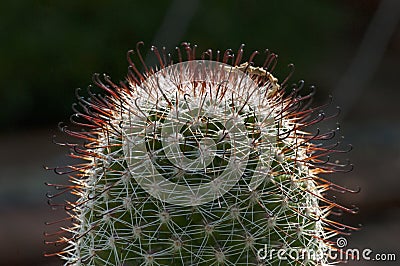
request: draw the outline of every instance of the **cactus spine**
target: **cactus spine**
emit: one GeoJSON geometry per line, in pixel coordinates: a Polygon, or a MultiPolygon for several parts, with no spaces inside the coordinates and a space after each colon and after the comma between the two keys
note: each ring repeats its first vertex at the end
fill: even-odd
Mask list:
{"type": "Polygon", "coordinates": [[[334,147],[320,145],[324,140],[332,138],[335,132],[308,134],[305,128],[326,119],[319,108],[308,108],[313,94],[298,96],[304,82],[298,82],[288,93],[286,79],[281,85],[272,74],[276,61],[276,55],[268,54],[262,67],[252,67],[255,51],[247,62],[242,63],[243,47],[234,55],[228,50],[220,57],[213,58],[211,49],[204,53],[201,60],[196,60],[195,47],[185,44],[186,61],[178,50],[179,63],[173,64],[170,56],[152,48],[159,61],[160,70],[149,69],[141,58],[138,43],[137,52],[145,70],[142,74],[131,58],[133,51],[128,52],[129,71],[126,81],[116,85],[106,76],[101,80],[98,74],[94,76],[94,83],[106,92],[104,97],[90,92],[90,99],[77,97],[82,111],[76,111],[72,121],[86,130],[72,131],[63,126],[62,130],[85,141],[85,145],[67,144],[73,151],[72,156],[84,159],[87,163],[68,167],[73,170],[68,188],[78,197],[76,201],[65,206],[74,224],[64,231],[58,242],[66,244],[66,248],[56,254],[62,257],[67,265],[323,265],[331,263],[326,255],[331,247],[328,240],[348,227],[329,220],[328,217],[334,209],[354,212],[323,197],[323,193],[336,185],[320,177],[321,173],[333,173],[344,166],[326,161],[326,155],[337,152],[334,147]],[[302,256],[283,259],[268,251],[281,249],[302,251],[302,256]]]}

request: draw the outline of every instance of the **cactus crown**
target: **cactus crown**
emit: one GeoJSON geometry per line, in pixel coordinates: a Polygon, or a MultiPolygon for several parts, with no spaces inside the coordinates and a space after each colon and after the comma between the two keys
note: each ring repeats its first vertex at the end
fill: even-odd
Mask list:
{"type": "Polygon", "coordinates": [[[326,256],[315,257],[307,256],[286,260],[274,256],[262,259],[260,249],[296,249],[326,254],[331,247],[329,239],[338,234],[354,229],[330,220],[329,216],[337,210],[355,212],[324,197],[324,193],[331,188],[343,191],[347,190],[324,179],[321,175],[347,170],[349,165],[330,162],[328,155],[342,151],[334,145],[323,145],[325,141],[333,138],[336,130],[323,133],[309,134],[305,128],[327,119],[320,108],[309,108],[315,90],[304,96],[298,96],[304,85],[302,80],[288,89],[288,77],[281,84],[272,74],[278,57],[268,51],[264,63],[259,67],[253,66],[253,61],[258,52],[253,52],[247,62],[242,63],[243,45],[235,56],[230,49],[223,53],[207,50],[200,58],[196,58],[196,47],[183,43],[184,53],[177,49],[178,64],[174,64],[171,55],[152,47],[159,64],[159,69],[148,68],[143,62],[138,43],[136,54],[144,69],[144,73],[140,72],[132,59],[133,51],[128,52],[129,70],[126,81],[115,84],[106,76],[94,75],[94,82],[106,95],[95,94],[88,90],[90,97],[86,99],[78,95],[79,110],[70,119],[80,130],[61,128],[65,133],[83,140],[83,144],[63,144],[71,148],[71,157],[85,159],[85,164],[69,166],[70,185],[47,184],[63,191],[70,191],[77,196],[76,201],[66,203],[65,208],[73,224],[68,228],[62,228],[58,240],[46,242],[65,245],[62,250],[47,256],[58,255],[64,259],[66,265],[322,265],[330,262],[326,256]]]}

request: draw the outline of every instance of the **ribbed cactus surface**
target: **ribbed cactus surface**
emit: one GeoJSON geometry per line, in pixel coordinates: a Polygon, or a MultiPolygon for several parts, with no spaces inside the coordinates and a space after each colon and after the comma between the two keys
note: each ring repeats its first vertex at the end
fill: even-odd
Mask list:
{"type": "Polygon", "coordinates": [[[276,63],[275,54],[268,54],[260,67],[253,66],[254,52],[246,63],[241,62],[243,49],[235,55],[228,50],[213,57],[210,49],[197,59],[194,47],[185,44],[185,60],[178,49],[178,63],[173,63],[171,56],[152,48],[159,61],[159,67],[152,69],[143,64],[144,72],[140,72],[131,58],[132,52],[128,52],[130,67],[126,81],[116,84],[107,77],[94,76],[94,83],[105,92],[105,96],[91,93],[88,99],[77,97],[81,108],[71,120],[85,130],[62,130],[85,141],[84,145],[68,144],[73,150],[73,156],[84,159],[86,163],[70,167],[73,171],[68,188],[77,196],[77,201],[66,206],[74,224],[65,230],[58,243],[67,244],[58,254],[65,260],[65,264],[80,265],[324,265],[330,262],[327,254],[332,247],[327,240],[348,227],[327,219],[334,208],[353,212],[325,198],[323,193],[333,187],[337,190],[343,189],[324,179],[320,175],[334,172],[344,166],[325,159],[329,154],[338,152],[334,146],[321,145],[324,141],[333,137],[334,132],[307,134],[307,127],[325,119],[319,108],[309,108],[313,93],[303,96],[297,95],[303,86],[302,81],[288,89],[286,80],[281,84],[271,73],[276,63]],[[298,250],[302,256],[278,256],[273,250],[298,250]]]}

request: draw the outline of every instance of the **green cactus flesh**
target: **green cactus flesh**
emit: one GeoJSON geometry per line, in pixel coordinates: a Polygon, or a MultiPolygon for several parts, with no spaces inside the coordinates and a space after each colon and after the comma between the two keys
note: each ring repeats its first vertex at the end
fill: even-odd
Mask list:
{"type": "MultiPolygon", "coordinates": [[[[71,135],[86,140],[84,145],[70,145],[73,149],[73,156],[86,160],[85,165],[69,166],[77,173],[70,176],[73,192],[78,199],[66,207],[74,225],[63,229],[64,233],[57,242],[67,244],[62,251],[55,253],[64,259],[67,265],[329,265],[328,251],[332,248],[328,240],[347,227],[331,221],[328,217],[334,209],[352,211],[324,198],[323,193],[334,185],[319,175],[333,173],[343,165],[324,162],[327,155],[338,151],[331,147],[320,145],[334,133],[308,134],[305,128],[323,119],[318,108],[310,109],[307,104],[312,95],[297,96],[304,83],[297,83],[290,92],[272,76],[270,64],[259,68],[233,60],[234,55],[226,56],[220,61],[196,60],[191,46],[186,45],[187,61],[180,60],[178,64],[159,58],[161,70],[148,70],[142,75],[131,60],[127,81],[117,86],[105,76],[105,83],[95,74],[94,83],[106,91],[106,96],[91,94],[89,99],[78,98],[83,110],[76,113],[78,124],[87,130],[79,131],[63,130],[71,135]],[[302,256],[281,258],[271,251],[280,249],[297,250],[302,256]],[[235,63],[229,66],[228,59],[235,63]]],[[[266,63],[277,60],[273,54],[266,57],[266,63]]],[[[242,57],[243,50],[239,50],[237,58],[242,57]]]]}

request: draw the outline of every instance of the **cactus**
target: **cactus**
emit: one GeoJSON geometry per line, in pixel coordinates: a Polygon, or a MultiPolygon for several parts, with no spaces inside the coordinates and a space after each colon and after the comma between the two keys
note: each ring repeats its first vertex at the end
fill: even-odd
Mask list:
{"type": "Polygon", "coordinates": [[[60,128],[66,133],[83,140],[84,144],[65,143],[72,149],[71,156],[85,160],[83,164],[68,166],[71,185],[47,184],[63,191],[71,191],[77,198],[75,202],[68,202],[65,207],[73,225],[62,229],[58,240],[47,242],[64,245],[63,249],[47,256],[57,255],[64,259],[66,265],[325,265],[331,262],[327,254],[334,248],[329,240],[336,235],[355,228],[330,220],[329,216],[337,210],[355,212],[326,198],[324,193],[330,189],[346,191],[320,176],[346,170],[348,165],[330,162],[327,155],[343,151],[336,150],[336,145],[322,145],[325,141],[333,138],[336,131],[309,133],[306,128],[327,119],[319,107],[309,108],[315,90],[304,96],[298,96],[304,85],[303,80],[288,88],[288,77],[281,84],[271,73],[276,65],[277,55],[268,52],[261,67],[254,66],[255,51],[243,64],[243,45],[234,56],[230,49],[221,54],[207,50],[200,59],[196,57],[195,46],[183,44],[185,55],[177,48],[178,63],[174,63],[171,55],[152,47],[160,68],[149,68],[143,61],[138,43],[136,53],[128,51],[129,70],[126,80],[115,85],[108,76],[94,75],[93,81],[105,94],[96,94],[88,90],[89,98],[78,96],[78,107],[71,120],[79,129],[60,128]],[[281,258],[276,254],[265,256],[265,252],[279,249],[301,250],[303,256],[295,258],[281,258]],[[135,65],[135,60],[140,62],[144,70],[142,74],[135,65]]]}

